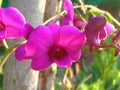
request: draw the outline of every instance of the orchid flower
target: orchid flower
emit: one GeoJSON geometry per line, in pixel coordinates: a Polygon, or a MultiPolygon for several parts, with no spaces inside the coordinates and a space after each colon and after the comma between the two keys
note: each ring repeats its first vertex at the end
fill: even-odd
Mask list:
{"type": "Polygon", "coordinates": [[[9,7],[7,8],[0,8],[0,42],[3,43],[1,42],[5,39],[18,38],[22,37],[21,36],[19,32],[23,26],[26,22],[24,17],[19,10],[13,7],[9,7]]]}
{"type": "Polygon", "coordinates": [[[105,17],[103,16],[97,16],[93,18],[92,18],[85,27],[85,31],[87,39],[87,43],[90,47],[90,50],[93,50],[93,48],[99,46],[101,42],[101,40],[105,40],[114,30],[114,26],[106,21],[105,17]]]}
{"type": "MultiPolygon", "coordinates": [[[[115,36],[112,41],[113,43],[117,41],[120,37],[120,32],[118,32],[115,36]]],[[[115,56],[116,56],[120,53],[120,49],[118,50],[119,49],[115,49],[115,56]]],[[[116,47],[120,48],[120,43],[119,41],[116,47]]]]}
{"type": "Polygon", "coordinates": [[[31,33],[34,29],[32,25],[28,23],[26,23],[20,31],[20,33],[24,38],[25,36],[26,41],[28,39],[31,33]]]}
{"type": "Polygon", "coordinates": [[[66,14],[62,19],[61,17],[60,23],[62,26],[65,25],[71,25],[74,26],[72,25],[78,26],[82,26],[83,28],[86,24],[85,23],[80,21],[77,17],[77,16],[74,15],[74,10],[73,5],[71,1],[72,0],[63,0],[64,8],[65,12],[66,10],[66,14]]]}
{"type": "Polygon", "coordinates": [[[86,37],[84,33],[75,27],[67,25],[61,26],[60,26],[56,24],[48,24],[50,25],[46,26],[41,25],[34,30],[33,30],[28,39],[27,43],[18,47],[15,53],[16,58],[20,61],[24,61],[28,59],[32,59],[31,66],[34,70],[44,70],[48,67],[53,63],[57,64],[60,67],[70,67],[72,64],[72,62],[76,62],[80,58],[81,54],[81,50],[86,41],[86,37]]]}

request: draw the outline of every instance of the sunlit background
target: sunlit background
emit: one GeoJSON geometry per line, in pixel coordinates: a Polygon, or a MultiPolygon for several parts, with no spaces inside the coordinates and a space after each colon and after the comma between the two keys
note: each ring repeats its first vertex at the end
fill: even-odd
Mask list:
{"type": "MultiPolygon", "coordinates": [[[[81,58],[78,62],[74,63],[72,67],[69,69],[68,74],[68,83],[66,83],[66,87],[72,88],[70,89],[72,90],[120,90],[120,56],[114,57],[114,50],[113,48],[102,50],[94,50],[93,52],[89,52],[89,50],[87,46],[82,50],[83,53],[81,58]]],[[[112,15],[119,21],[120,21],[120,0],[84,0],[84,3],[87,4],[95,6],[110,13],[112,15]]],[[[80,18],[84,17],[84,19],[88,21],[92,16],[95,16],[99,14],[100,13],[94,10],[89,10],[84,13],[83,11],[79,9],[75,9],[75,12],[79,13],[80,18]]],[[[64,70],[60,68],[58,68],[57,71],[57,73],[55,81],[55,90],[62,90],[60,89],[64,86],[61,85],[62,81],[61,79],[63,74],[64,77],[64,70]]],[[[7,0],[0,0],[0,4],[2,7],[6,7],[9,5],[9,1],[7,0]]],[[[2,86],[3,76],[4,68],[3,71],[0,71],[0,90],[2,90],[2,86]]],[[[2,57],[3,56],[5,51],[2,45],[0,45],[0,57],[2,57]]],[[[110,43],[113,36],[112,34],[111,36],[106,39],[107,40],[102,43],[110,43]]],[[[80,4],[79,0],[72,0],[75,6],[76,5],[80,4]]],[[[109,16],[110,15],[106,15],[106,17],[109,21],[110,22],[114,24],[112,20],[109,16]]],[[[120,30],[118,25],[115,24],[116,28],[116,30],[120,30]]]]}

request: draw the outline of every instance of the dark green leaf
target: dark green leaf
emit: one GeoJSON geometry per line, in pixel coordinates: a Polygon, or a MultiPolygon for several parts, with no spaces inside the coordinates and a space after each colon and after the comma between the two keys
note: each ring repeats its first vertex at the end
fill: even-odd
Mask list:
{"type": "Polygon", "coordinates": [[[3,0],[2,5],[2,7],[8,7],[9,3],[9,1],[7,0],[3,0]]]}

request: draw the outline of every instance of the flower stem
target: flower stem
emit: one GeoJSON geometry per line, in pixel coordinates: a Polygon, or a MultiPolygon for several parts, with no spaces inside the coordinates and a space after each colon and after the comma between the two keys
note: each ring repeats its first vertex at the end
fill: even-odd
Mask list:
{"type": "Polygon", "coordinates": [[[4,65],[8,58],[11,54],[13,52],[6,52],[2,59],[0,60],[2,61],[0,65],[0,70],[2,70],[3,65],[4,65]]]}
{"type": "Polygon", "coordinates": [[[67,76],[70,69],[71,68],[67,68],[65,73],[64,76],[63,81],[64,89],[69,90],[71,90],[72,86],[71,82],[68,80],[67,76]]]}
{"type": "Polygon", "coordinates": [[[65,84],[65,83],[67,76],[69,69],[70,68],[67,68],[65,73],[64,76],[63,80],[63,84],[65,84]]]}
{"type": "Polygon", "coordinates": [[[98,48],[115,48],[115,46],[111,44],[109,45],[102,45],[95,47],[98,48]]]}
{"type": "Polygon", "coordinates": [[[118,50],[119,52],[120,50],[120,48],[113,44],[109,45],[103,45],[95,47],[98,49],[101,48],[114,48],[118,50]]]}
{"type": "Polygon", "coordinates": [[[43,25],[45,25],[52,21],[53,20],[57,18],[62,16],[65,12],[66,11],[62,11],[62,12],[52,17],[44,22],[43,25]]]}
{"type": "Polygon", "coordinates": [[[81,8],[84,14],[86,14],[86,8],[83,1],[81,0],[79,0],[80,5],[81,3],[82,8],[81,8]]]}
{"type": "MultiPolygon", "coordinates": [[[[81,2],[82,5],[74,6],[74,8],[83,8],[83,7],[85,8],[89,8],[94,9],[99,12],[103,14],[105,14],[109,16],[118,26],[120,26],[120,22],[113,17],[109,12],[99,9],[97,7],[90,5],[83,5],[83,2],[82,4],[81,2]]],[[[57,18],[62,16],[65,12],[65,10],[60,13],[52,17],[43,23],[43,25],[45,25],[52,21],[53,20],[57,18]]]]}
{"type": "Polygon", "coordinates": [[[84,78],[80,84],[78,85],[76,90],[80,90],[79,89],[81,86],[83,84],[89,80],[92,76],[92,74],[89,74],[88,76],[84,78]]]}
{"type": "Polygon", "coordinates": [[[5,48],[5,49],[9,49],[9,47],[6,41],[7,40],[3,40],[3,44],[5,48]]]}
{"type": "MultiPolygon", "coordinates": [[[[103,14],[105,14],[109,16],[118,26],[120,26],[120,22],[113,17],[109,12],[99,9],[97,7],[90,5],[83,5],[85,6],[83,7],[94,9],[99,12],[103,14]]],[[[79,5],[80,6],[74,6],[74,8],[81,8],[84,6],[79,5]]]]}
{"type": "Polygon", "coordinates": [[[116,40],[115,40],[114,44],[117,48],[118,46],[119,41],[120,43],[120,38],[119,38],[116,40]]]}
{"type": "Polygon", "coordinates": [[[5,63],[9,57],[12,53],[19,45],[16,45],[6,50],[5,54],[2,58],[1,61],[2,61],[0,65],[0,70],[2,70],[2,68],[5,63]]]}

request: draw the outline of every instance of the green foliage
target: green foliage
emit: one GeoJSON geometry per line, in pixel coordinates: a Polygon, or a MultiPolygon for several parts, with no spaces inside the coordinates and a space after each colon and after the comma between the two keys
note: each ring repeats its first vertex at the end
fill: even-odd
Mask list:
{"type": "MultiPolygon", "coordinates": [[[[0,70],[0,90],[2,90],[3,82],[3,74],[1,68],[0,70]]],[[[5,48],[2,46],[0,46],[0,59],[2,58],[5,53],[5,48]]],[[[2,61],[0,60],[0,65],[2,61]]]]}
{"type": "Polygon", "coordinates": [[[0,90],[2,90],[2,84],[3,78],[3,74],[0,74],[0,90]]]}
{"type": "MultiPolygon", "coordinates": [[[[0,69],[0,90],[2,90],[3,82],[3,74],[0,69]]],[[[5,48],[2,46],[0,46],[0,59],[5,53],[5,48]]],[[[9,5],[8,1],[9,0],[2,0],[2,7],[8,7],[8,3],[9,5]]],[[[2,62],[1,60],[0,63],[2,62]]]]}
{"type": "Polygon", "coordinates": [[[85,0],[85,4],[87,4],[98,5],[103,4],[117,7],[120,7],[120,0],[85,0]]]}
{"type": "Polygon", "coordinates": [[[74,3],[78,2],[78,0],[70,0],[74,3]]]}
{"type": "Polygon", "coordinates": [[[90,4],[95,5],[105,2],[107,0],[85,0],[85,4],[90,4]]]}
{"type": "Polygon", "coordinates": [[[8,7],[9,3],[9,1],[7,0],[3,0],[2,5],[2,7],[8,7]]]}
{"type": "MultiPolygon", "coordinates": [[[[97,52],[99,51],[94,51],[94,55],[96,56],[95,60],[87,69],[87,73],[85,69],[82,69],[82,71],[80,75],[77,79],[77,87],[80,84],[79,90],[120,90],[117,88],[120,88],[119,86],[120,84],[120,56],[116,58],[114,56],[114,49],[108,49],[110,50],[101,51],[97,52]],[[91,74],[92,76],[87,80],[85,80],[87,81],[81,84],[84,80],[85,79],[88,77],[85,77],[91,74]]],[[[84,67],[87,67],[85,66],[84,65],[83,63],[83,66],[84,67]]]]}
{"type": "MultiPolygon", "coordinates": [[[[2,46],[0,46],[0,60],[1,58],[5,53],[5,48],[2,46]]],[[[1,64],[1,59],[0,62],[1,64]]]]}

